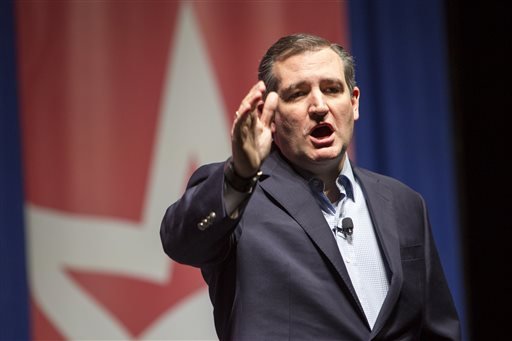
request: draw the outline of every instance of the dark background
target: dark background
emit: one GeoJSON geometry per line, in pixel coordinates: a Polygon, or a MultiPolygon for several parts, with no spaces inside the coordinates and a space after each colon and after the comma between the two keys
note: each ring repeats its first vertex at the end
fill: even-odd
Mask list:
{"type": "Polygon", "coordinates": [[[506,81],[508,74],[504,50],[510,51],[512,38],[509,28],[512,18],[505,8],[506,2],[496,3],[481,1],[471,4],[464,1],[446,1],[447,24],[452,101],[453,105],[457,164],[457,180],[460,202],[460,223],[464,249],[466,300],[468,325],[472,340],[504,340],[512,316],[510,300],[512,287],[509,279],[512,274],[510,261],[512,218],[512,194],[508,173],[512,159],[508,142],[511,137],[510,120],[512,115],[509,103],[512,97],[510,85],[506,81]]]}

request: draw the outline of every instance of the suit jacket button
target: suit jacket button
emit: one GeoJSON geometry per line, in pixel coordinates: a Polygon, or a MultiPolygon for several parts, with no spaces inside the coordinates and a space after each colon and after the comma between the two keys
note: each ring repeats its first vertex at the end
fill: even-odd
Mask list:
{"type": "Polygon", "coordinates": [[[202,231],[206,229],[207,225],[206,227],[205,224],[203,222],[199,222],[197,225],[198,229],[202,231]]]}
{"type": "Polygon", "coordinates": [[[212,212],[208,213],[210,214],[200,222],[197,225],[197,226],[199,230],[203,231],[211,225],[216,216],[216,213],[212,211],[212,212]]]}

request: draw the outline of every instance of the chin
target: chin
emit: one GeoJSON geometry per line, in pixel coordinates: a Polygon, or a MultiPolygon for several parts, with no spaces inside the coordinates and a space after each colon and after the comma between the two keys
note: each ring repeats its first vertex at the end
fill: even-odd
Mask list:
{"type": "Polygon", "coordinates": [[[319,150],[315,150],[312,154],[311,160],[318,162],[334,160],[341,158],[342,152],[339,148],[335,148],[331,147],[329,148],[323,148],[319,150]]]}

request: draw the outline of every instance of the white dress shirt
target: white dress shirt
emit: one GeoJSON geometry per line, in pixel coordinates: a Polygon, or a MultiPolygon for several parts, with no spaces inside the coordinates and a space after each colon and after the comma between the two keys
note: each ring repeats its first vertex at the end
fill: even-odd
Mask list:
{"type": "Polygon", "coordinates": [[[323,181],[313,177],[309,182],[326,220],[333,231],[333,235],[337,242],[341,254],[353,285],[371,328],[373,327],[389,288],[389,276],[375,232],[361,187],[354,176],[348,157],[336,183],[341,193],[340,200],[332,204],[323,192],[323,181]],[[345,234],[335,227],[341,227],[341,220],[346,217],[351,217],[354,227],[351,235],[345,234]]]}

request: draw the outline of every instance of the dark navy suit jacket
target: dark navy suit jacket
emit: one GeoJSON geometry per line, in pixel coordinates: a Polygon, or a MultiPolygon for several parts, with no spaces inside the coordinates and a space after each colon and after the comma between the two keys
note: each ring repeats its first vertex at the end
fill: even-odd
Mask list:
{"type": "Polygon", "coordinates": [[[168,208],[163,219],[160,232],[164,250],[174,261],[200,267],[207,283],[214,308],[215,327],[221,340],[460,340],[459,322],[433,240],[425,203],[419,194],[396,180],[355,167],[353,171],[362,187],[382,251],[390,273],[390,287],[373,330],[369,326],[346,269],[334,237],[305,179],[296,173],[277,151],[273,151],[262,166],[263,174],[239,218],[233,220],[226,214],[223,198],[223,162],[200,167],[192,176],[183,197],[168,208]]]}

